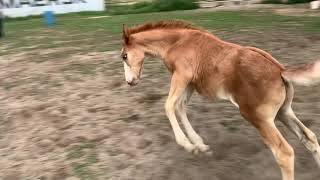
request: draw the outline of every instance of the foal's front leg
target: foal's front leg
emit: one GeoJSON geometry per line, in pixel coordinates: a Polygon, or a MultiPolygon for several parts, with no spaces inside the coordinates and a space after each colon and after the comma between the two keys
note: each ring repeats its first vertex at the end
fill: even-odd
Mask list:
{"type": "Polygon", "coordinates": [[[198,153],[198,150],[195,145],[192,144],[186,136],[180,127],[175,114],[175,109],[177,108],[178,102],[178,101],[185,91],[189,82],[188,81],[188,80],[176,74],[175,73],[172,77],[171,85],[169,95],[167,100],[165,106],[166,113],[172,127],[175,137],[177,144],[181,145],[182,146],[189,152],[196,154],[198,153]]]}
{"type": "Polygon", "coordinates": [[[190,98],[193,92],[193,88],[189,85],[186,89],[182,96],[179,98],[177,107],[176,112],[180,119],[185,129],[187,134],[191,141],[200,151],[205,153],[206,155],[210,155],[213,153],[210,151],[210,147],[208,145],[204,144],[203,140],[196,132],[193,128],[189,120],[188,119],[186,111],[186,105],[190,98]]]}

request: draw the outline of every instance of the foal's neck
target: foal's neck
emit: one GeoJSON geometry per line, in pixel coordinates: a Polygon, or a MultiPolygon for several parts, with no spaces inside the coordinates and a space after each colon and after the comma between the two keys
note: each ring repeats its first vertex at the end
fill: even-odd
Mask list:
{"type": "Polygon", "coordinates": [[[158,56],[164,59],[167,53],[181,37],[181,33],[179,31],[175,30],[153,30],[151,31],[147,31],[138,33],[133,36],[135,40],[141,47],[146,53],[156,56],[158,56]]]}

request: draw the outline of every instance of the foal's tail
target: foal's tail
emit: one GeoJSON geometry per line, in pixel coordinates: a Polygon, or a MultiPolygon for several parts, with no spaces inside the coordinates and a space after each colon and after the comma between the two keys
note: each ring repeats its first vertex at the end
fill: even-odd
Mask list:
{"type": "Polygon", "coordinates": [[[306,86],[313,85],[320,82],[320,60],[319,60],[312,63],[297,67],[290,67],[285,69],[282,73],[282,77],[291,82],[298,85],[302,85],[306,86]]]}

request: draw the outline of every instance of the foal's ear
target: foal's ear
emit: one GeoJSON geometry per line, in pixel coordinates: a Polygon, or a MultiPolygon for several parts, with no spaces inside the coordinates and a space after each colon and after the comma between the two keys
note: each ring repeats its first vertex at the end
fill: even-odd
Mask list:
{"type": "Polygon", "coordinates": [[[129,30],[126,24],[123,24],[123,31],[122,29],[123,33],[123,39],[125,44],[129,44],[129,30]]]}

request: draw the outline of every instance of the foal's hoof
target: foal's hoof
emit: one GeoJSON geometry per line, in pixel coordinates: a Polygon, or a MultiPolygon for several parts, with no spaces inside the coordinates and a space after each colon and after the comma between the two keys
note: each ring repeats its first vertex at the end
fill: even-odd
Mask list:
{"type": "Polygon", "coordinates": [[[197,156],[200,154],[200,149],[199,149],[196,147],[190,151],[191,154],[197,156]]]}
{"type": "Polygon", "coordinates": [[[205,144],[198,144],[197,147],[201,152],[203,155],[208,156],[212,156],[212,152],[210,148],[211,147],[205,144]]]}
{"type": "Polygon", "coordinates": [[[203,145],[201,146],[196,146],[191,152],[192,154],[197,156],[201,156],[205,155],[203,156],[208,156],[208,157],[212,156],[213,153],[212,152],[209,146],[207,145],[203,145]]]}
{"type": "Polygon", "coordinates": [[[203,152],[204,155],[208,157],[212,157],[213,153],[210,149],[207,151],[203,152]]]}
{"type": "Polygon", "coordinates": [[[212,156],[213,153],[212,152],[210,148],[210,146],[203,144],[199,145],[196,146],[199,148],[203,155],[208,156],[212,156]]]}
{"type": "Polygon", "coordinates": [[[210,146],[209,146],[205,144],[200,144],[195,146],[199,149],[200,149],[201,152],[205,152],[210,151],[210,146]]]}

